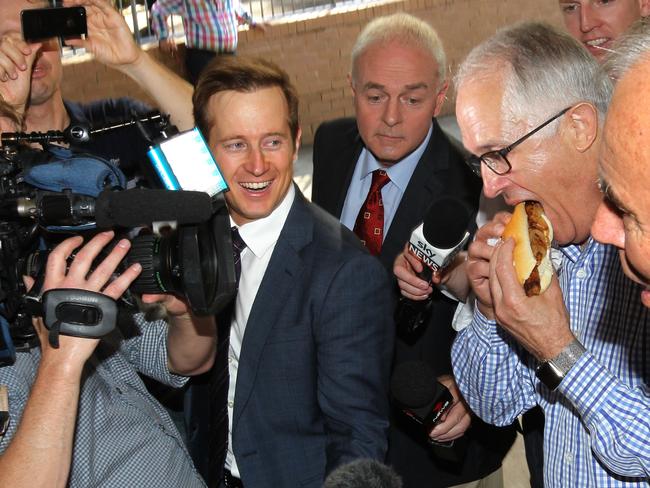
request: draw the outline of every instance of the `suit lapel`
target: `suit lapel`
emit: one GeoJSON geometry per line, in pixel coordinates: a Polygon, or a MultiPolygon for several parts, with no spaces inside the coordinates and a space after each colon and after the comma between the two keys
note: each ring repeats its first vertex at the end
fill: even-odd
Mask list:
{"type": "Polygon", "coordinates": [[[264,346],[271,330],[279,317],[295,283],[295,278],[302,272],[303,266],[300,251],[312,241],[313,231],[313,221],[310,216],[307,202],[296,187],[296,197],[276,245],[254,301],[247,323],[242,345],[236,387],[236,397],[233,424],[233,431],[249,399],[253,388],[264,346]]]}
{"type": "Polygon", "coordinates": [[[387,269],[392,270],[394,257],[403,249],[406,242],[405,236],[409,236],[414,227],[420,223],[424,212],[436,195],[441,193],[441,183],[437,173],[448,168],[449,162],[448,144],[445,143],[445,136],[434,118],[432,133],[429,142],[416,167],[393,218],[392,222],[383,244],[379,258],[387,269]]]}
{"type": "Polygon", "coordinates": [[[335,170],[344,175],[342,180],[339,175],[333,174],[331,190],[336,196],[334,202],[335,216],[340,219],[347,194],[356,165],[363,148],[363,144],[359,135],[355,124],[353,128],[354,136],[351,136],[353,143],[343,148],[339,156],[332,159],[339,162],[335,170]]]}

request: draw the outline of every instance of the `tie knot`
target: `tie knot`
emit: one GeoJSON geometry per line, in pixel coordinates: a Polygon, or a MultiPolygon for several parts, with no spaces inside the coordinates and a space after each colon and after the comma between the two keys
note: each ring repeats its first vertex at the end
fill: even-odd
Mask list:
{"type": "Polygon", "coordinates": [[[373,172],[370,192],[377,191],[381,190],[390,180],[390,178],[387,173],[383,170],[374,170],[373,172]]]}
{"type": "Polygon", "coordinates": [[[237,227],[231,227],[231,235],[233,250],[239,254],[244,250],[247,246],[243,239],[241,237],[237,227]]]}

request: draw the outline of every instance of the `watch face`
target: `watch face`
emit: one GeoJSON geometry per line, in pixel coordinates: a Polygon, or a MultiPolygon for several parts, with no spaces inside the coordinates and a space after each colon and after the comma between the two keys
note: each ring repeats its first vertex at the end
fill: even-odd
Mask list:
{"type": "Polygon", "coordinates": [[[539,365],[536,370],[536,375],[539,380],[546,386],[551,390],[555,390],[559,385],[564,377],[564,373],[551,362],[547,361],[539,365]]]}

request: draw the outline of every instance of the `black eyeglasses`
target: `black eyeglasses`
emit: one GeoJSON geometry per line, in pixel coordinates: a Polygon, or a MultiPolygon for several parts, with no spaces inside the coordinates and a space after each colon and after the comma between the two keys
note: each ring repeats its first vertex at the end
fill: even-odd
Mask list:
{"type": "Polygon", "coordinates": [[[481,177],[481,163],[483,163],[491,170],[498,175],[503,175],[508,173],[511,169],[511,165],[506,156],[510,152],[517,146],[549,124],[567,112],[572,107],[567,107],[510,145],[499,150],[495,150],[486,152],[480,156],[471,155],[466,158],[466,163],[477,176],[481,177]]]}

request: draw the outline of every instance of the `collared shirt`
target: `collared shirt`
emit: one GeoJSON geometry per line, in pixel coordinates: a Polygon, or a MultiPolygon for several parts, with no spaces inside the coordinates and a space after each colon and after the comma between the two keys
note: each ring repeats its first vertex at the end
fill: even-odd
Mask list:
{"type": "Polygon", "coordinates": [[[232,427],[238,366],[241,348],[247,323],[255,298],[288,215],[295,197],[295,187],[291,184],[287,194],[278,207],[267,217],[250,222],[238,228],[241,237],[247,247],[241,252],[241,273],[235,305],[235,310],[231,323],[229,353],[229,378],[228,407],[229,429],[228,448],[225,465],[235,477],[240,477],[232,446],[232,427]]]}
{"type": "Polygon", "coordinates": [[[373,171],[379,169],[385,170],[391,180],[381,190],[384,212],[384,239],[387,234],[394,216],[415,169],[430,140],[433,126],[431,125],[423,142],[409,155],[397,163],[387,167],[381,165],[367,148],[363,149],[356,164],[344,204],[340,220],[343,225],[353,230],[360,209],[367,197],[372,180],[373,171]]]}
{"type": "MultiPolygon", "coordinates": [[[[101,340],[96,350],[86,364],[83,372],[71,466],[68,486],[83,488],[94,486],[122,488],[151,486],[171,488],[184,487],[198,488],[206,486],[195,469],[183,441],[168,413],[150,394],[138,375],[138,371],[174,387],[183,386],[188,378],[170,374],[167,364],[167,325],[164,321],[146,322],[140,314],[136,316],[133,330],[121,332],[117,329],[101,340]]],[[[7,448],[19,423],[37,373],[41,355],[38,347],[29,352],[17,353],[15,364],[0,368],[0,384],[8,385],[11,421],[8,433],[0,441],[0,454],[7,448]]],[[[53,412],[50,422],[56,422],[57,412],[53,412]]]]}
{"type": "Polygon", "coordinates": [[[240,23],[252,24],[253,20],[249,14],[243,9],[239,0],[157,0],[152,7],[151,13],[153,29],[159,39],[167,39],[170,35],[166,19],[173,14],[179,14],[182,18],[187,46],[193,48],[203,49],[221,53],[232,53],[236,50],[238,39],[238,27],[240,23]]]}
{"type": "Polygon", "coordinates": [[[647,486],[650,467],[650,394],[648,382],[650,376],[649,339],[649,311],[640,302],[641,287],[624,276],[614,247],[597,243],[590,238],[584,250],[577,246],[568,246],[561,249],[563,254],[562,267],[558,272],[565,302],[569,313],[571,330],[587,350],[565,377],[556,391],[551,391],[536,378],[534,372],[537,362],[503,330],[477,312],[471,325],[458,334],[452,350],[452,361],[459,386],[471,408],[484,420],[499,425],[508,425],[521,414],[539,403],[545,414],[544,449],[544,478],[546,487],[616,487],[647,486]]]}

